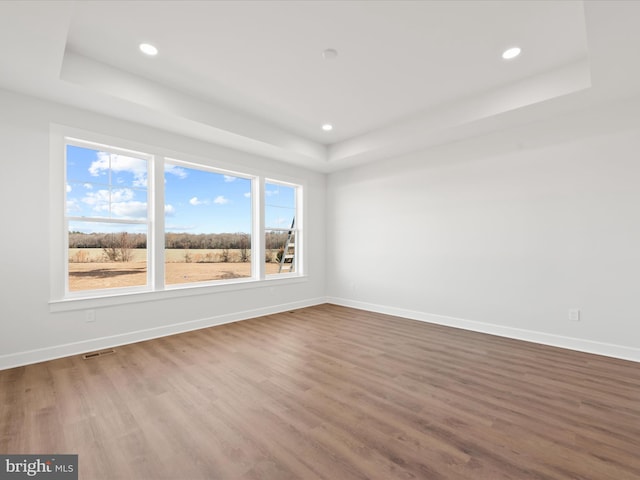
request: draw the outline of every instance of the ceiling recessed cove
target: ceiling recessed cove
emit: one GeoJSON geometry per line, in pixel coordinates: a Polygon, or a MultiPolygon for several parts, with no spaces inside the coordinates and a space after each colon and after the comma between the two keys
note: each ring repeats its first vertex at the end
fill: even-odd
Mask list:
{"type": "Polygon", "coordinates": [[[506,60],[510,60],[515,58],[519,56],[521,53],[521,48],[519,47],[513,47],[506,49],[502,54],[502,58],[506,60]]]}
{"type": "Polygon", "coordinates": [[[154,56],[158,54],[158,49],[153,45],[146,43],[142,43],[139,45],[139,49],[145,54],[149,56],[154,56]]]}

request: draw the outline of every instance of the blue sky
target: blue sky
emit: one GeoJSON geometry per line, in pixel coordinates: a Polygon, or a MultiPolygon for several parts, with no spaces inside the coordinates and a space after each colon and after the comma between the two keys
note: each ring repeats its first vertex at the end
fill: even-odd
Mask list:
{"type": "MultiPolygon", "coordinates": [[[[165,163],[165,230],[173,232],[202,233],[230,233],[251,231],[251,180],[188,167],[178,164],[165,163]]],[[[145,220],[147,205],[147,160],[130,156],[108,153],[86,148],[67,145],[67,215],[75,217],[93,217],[145,220]]],[[[267,228],[288,228],[295,211],[295,188],[276,184],[266,184],[265,220],[267,228]]],[[[88,222],[72,222],[69,229],[83,231],[111,231],[113,226],[88,222]]],[[[140,227],[128,226],[127,231],[139,231],[140,227]]]]}

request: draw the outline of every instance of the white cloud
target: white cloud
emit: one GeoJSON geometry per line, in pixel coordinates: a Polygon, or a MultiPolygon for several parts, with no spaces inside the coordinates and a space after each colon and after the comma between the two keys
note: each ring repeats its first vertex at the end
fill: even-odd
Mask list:
{"type": "Polygon", "coordinates": [[[67,212],[71,213],[73,212],[77,212],[81,211],[81,208],[79,204],[77,199],[68,199],[66,203],[67,208],[67,212]]]}
{"type": "Polygon", "coordinates": [[[98,152],[97,157],[98,159],[93,162],[89,168],[89,173],[93,176],[97,176],[104,175],[108,172],[110,165],[110,154],[103,152],[98,152]]]}
{"type": "Polygon", "coordinates": [[[94,210],[103,211],[109,209],[109,203],[118,203],[130,201],[134,198],[134,194],[133,190],[126,188],[120,188],[118,189],[114,189],[110,191],[106,189],[102,189],[94,192],[87,192],[85,197],[81,200],[85,203],[94,207],[94,210]]]}
{"type": "Polygon", "coordinates": [[[245,192],[244,195],[244,197],[249,198],[251,197],[251,192],[245,192]]]}
{"type": "MultiPolygon", "coordinates": [[[[119,217],[126,218],[143,218],[147,216],[147,202],[133,200],[135,195],[133,190],[126,188],[121,188],[112,190],[104,189],[86,192],[86,195],[82,198],[82,202],[92,207],[93,211],[100,214],[107,214],[111,213],[119,217]]],[[[78,208],[80,205],[71,203],[68,207],[78,208]]]]}
{"type": "Polygon", "coordinates": [[[201,200],[197,198],[199,197],[193,196],[189,201],[190,204],[194,206],[202,205],[206,205],[210,203],[209,202],[208,200],[201,200]]]}
{"type": "Polygon", "coordinates": [[[275,189],[276,190],[265,190],[265,196],[269,197],[270,196],[277,195],[279,194],[279,190],[275,189]]]}
{"type": "Polygon", "coordinates": [[[133,186],[142,187],[147,186],[147,161],[137,158],[129,157],[122,155],[114,154],[110,154],[106,152],[97,152],[97,160],[94,161],[89,168],[89,173],[93,176],[105,175],[110,170],[115,173],[122,172],[132,173],[134,177],[133,186]]]}
{"type": "Polygon", "coordinates": [[[86,183],[83,185],[85,189],[89,190],[93,189],[93,185],[90,183],[86,183]]]}
{"type": "Polygon", "coordinates": [[[224,182],[229,183],[234,181],[238,178],[237,177],[226,175],[224,175],[224,182]]]}
{"type": "Polygon", "coordinates": [[[130,201],[126,202],[119,202],[111,204],[111,212],[120,217],[131,218],[143,218],[147,216],[147,203],[138,201],[130,201]]]}
{"type": "Polygon", "coordinates": [[[175,208],[170,204],[165,204],[165,216],[173,216],[175,213],[175,208]]]}
{"type": "Polygon", "coordinates": [[[66,192],[68,193],[72,191],[72,189],[71,185],[67,184],[66,187],[66,192]]]}
{"type": "Polygon", "coordinates": [[[215,197],[214,202],[215,204],[222,205],[229,203],[229,200],[222,195],[215,197]]]}
{"type": "Polygon", "coordinates": [[[187,171],[183,168],[178,166],[169,164],[165,164],[165,173],[171,174],[176,176],[181,179],[185,179],[188,175],[187,171]]]}

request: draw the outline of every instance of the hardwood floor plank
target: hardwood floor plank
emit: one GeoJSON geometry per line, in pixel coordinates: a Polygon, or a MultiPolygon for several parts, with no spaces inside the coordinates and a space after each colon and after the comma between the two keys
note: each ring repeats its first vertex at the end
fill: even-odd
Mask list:
{"type": "Polygon", "coordinates": [[[94,479],[276,480],[287,479],[570,480],[640,480],[640,364],[331,305],[322,305],[119,347],[115,354],[85,360],[78,356],[0,371],[0,453],[79,453],[81,478],[94,479]]]}

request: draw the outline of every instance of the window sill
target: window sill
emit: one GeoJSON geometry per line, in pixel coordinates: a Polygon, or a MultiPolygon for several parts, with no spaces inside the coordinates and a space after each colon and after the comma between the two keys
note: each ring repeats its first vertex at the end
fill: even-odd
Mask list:
{"type": "Polygon", "coordinates": [[[103,294],[99,296],[86,296],[49,301],[49,311],[53,313],[60,312],[115,306],[126,304],[138,303],[200,295],[209,295],[227,292],[269,287],[291,284],[295,284],[308,281],[308,276],[304,275],[303,276],[269,277],[263,280],[250,279],[231,283],[218,284],[196,285],[191,284],[182,286],[169,287],[164,290],[136,292],[121,292],[110,294],[103,294]]]}

